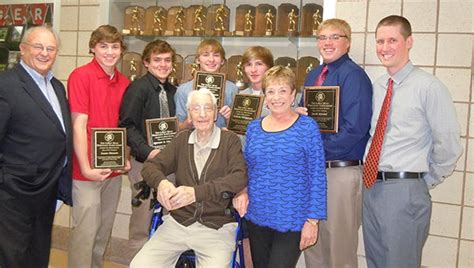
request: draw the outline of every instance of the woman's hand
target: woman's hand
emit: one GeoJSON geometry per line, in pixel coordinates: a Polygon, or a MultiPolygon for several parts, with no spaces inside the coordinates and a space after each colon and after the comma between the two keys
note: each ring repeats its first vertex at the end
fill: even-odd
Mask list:
{"type": "Polygon", "coordinates": [[[315,220],[311,220],[311,223],[310,221],[306,221],[301,232],[300,246],[299,247],[302,251],[316,244],[318,237],[318,230],[319,230],[318,226],[318,222],[315,220]]]}
{"type": "Polygon", "coordinates": [[[234,197],[232,201],[233,202],[233,206],[238,213],[239,213],[240,217],[244,217],[247,212],[249,201],[247,190],[247,188],[246,188],[243,190],[234,197]]]}

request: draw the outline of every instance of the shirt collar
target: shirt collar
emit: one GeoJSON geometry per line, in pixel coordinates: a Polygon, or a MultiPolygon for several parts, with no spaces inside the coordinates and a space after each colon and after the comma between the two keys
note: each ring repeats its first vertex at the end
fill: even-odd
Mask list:
{"type": "Polygon", "coordinates": [[[411,72],[414,68],[414,65],[410,62],[412,61],[408,61],[406,65],[391,77],[393,81],[397,84],[399,84],[405,79],[406,79],[411,72]]]}
{"type": "Polygon", "coordinates": [[[21,65],[27,72],[35,81],[38,84],[44,84],[44,80],[45,78],[49,81],[52,79],[53,75],[51,71],[48,71],[47,75],[45,76],[42,75],[32,68],[27,65],[22,59],[20,62],[21,65]]]}
{"type": "Polygon", "coordinates": [[[116,82],[117,80],[117,69],[118,68],[114,67],[114,74],[111,76],[106,73],[102,68],[95,58],[93,58],[92,63],[96,71],[95,71],[97,78],[102,79],[104,78],[111,81],[116,82]]]}
{"type": "Polygon", "coordinates": [[[340,67],[343,63],[349,59],[348,53],[345,54],[340,57],[340,58],[335,61],[328,64],[327,64],[329,72],[331,72],[336,69],[340,67]]]}
{"type": "Polygon", "coordinates": [[[155,90],[160,91],[160,85],[162,85],[166,92],[166,83],[162,83],[153,75],[149,72],[148,71],[146,75],[147,75],[150,82],[155,90]]]}
{"type": "MultiPolygon", "coordinates": [[[[213,131],[209,140],[207,144],[202,147],[209,147],[212,149],[217,149],[219,145],[220,141],[221,133],[221,129],[217,127],[218,126],[214,124],[214,126],[213,131]]],[[[189,137],[188,142],[188,144],[197,144],[197,131],[195,130],[193,130],[189,137]]]]}

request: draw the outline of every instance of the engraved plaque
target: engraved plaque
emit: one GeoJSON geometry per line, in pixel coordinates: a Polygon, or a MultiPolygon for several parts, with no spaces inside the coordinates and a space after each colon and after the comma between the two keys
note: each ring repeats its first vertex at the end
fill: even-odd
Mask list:
{"type": "Polygon", "coordinates": [[[121,169],[125,167],[125,158],[126,136],[126,128],[92,128],[92,140],[91,144],[92,146],[92,164],[93,168],[104,169],[108,168],[111,169],[121,169]]]}
{"type": "Polygon", "coordinates": [[[145,120],[147,137],[147,142],[151,147],[159,149],[163,149],[166,145],[170,143],[178,131],[178,122],[177,117],[172,117],[168,118],[163,118],[149,119],[145,120]]]}
{"type": "Polygon", "coordinates": [[[233,106],[229,120],[227,128],[235,133],[245,135],[248,124],[253,120],[260,117],[264,98],[262,95],[242,94],[237,94],[234,98],[233,106]]]}
{"type": "Polygon", "coordinates": [[[322,133],[338,133],[339,100],[339,94],[340,90],[339,86],[322,86],[318,87],[304,87],[304,105],[308,110],[308,115],[315,119],[318,123],[322,133]]]}
{"type": "Polygon", "coordinates": [[[218,111],[223,105],[225,91],[226,75],[223,73],[211,73],[198,71],[196,74],[196,77],[194,81],[194,89],[197,90],[204,87],[210,90],[215,96],[217,100],[218,111]]]}

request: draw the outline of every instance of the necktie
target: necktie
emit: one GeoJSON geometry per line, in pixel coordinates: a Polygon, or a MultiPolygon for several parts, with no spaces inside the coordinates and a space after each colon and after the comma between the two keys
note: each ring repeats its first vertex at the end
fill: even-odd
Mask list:
{"type": "Polygon", "coordinates": [[[364,166],[363,176],[364,180],[364,185],[368,188],[372,187],[375,183],[378,171],[378,168],[381,150],[390,109],[392,92],[393,90],[393,80],[390,78],[388,81],[388,85],[386,94],[379,115],[375,131],[364,166]]]}
{"type": "Polygon", "coordinates": [[[326,78],[328,72],[328,68],[327,65],[324,65],[320,74],[317,78],[317,79],[314,85],[317,86],[322,86],[322,85],[324,82],[326,78]]]}
{"type": "Polygon", "coordinates": [[[163,118],[170,117],[168,101],[167,96],[167,94],[162,84],[158,85],[160,86],[161,90],[159,94],[160,108],[160,117],[163,118]]]}
{"type": "Polygon", "coordinates": [[[59,101],[54,90],[54,89],[50,83],[49,84],[47,78],[44,79],[45,84],[47,97],[48,101],[52,107],[60,122],[63,129],[63,131],[65,131],[64,122],[63,123],[63,118],[60,106],[59,101]]]}

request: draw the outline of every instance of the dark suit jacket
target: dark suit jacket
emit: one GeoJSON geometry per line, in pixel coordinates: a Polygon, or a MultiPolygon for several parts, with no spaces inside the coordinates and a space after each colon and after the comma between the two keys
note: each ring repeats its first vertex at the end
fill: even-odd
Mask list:
{"type": "Polygon", "coordinates": [[[63,131],[61,124],[49,102],[31,77],[19,63],[14,69],[0,73],[0,197],[9,195],[17,198],[26,197],[40,200],[59,193],[57,197],[72,206],[71,188],[72,184],[71,166],[72,154],[72,138],[70,114],[64,87],[60,81],[54,78],[51,81],[60,104],[66,132],[63,131]],[[66,156],[68,160],[64,168],[66,156]]]}

